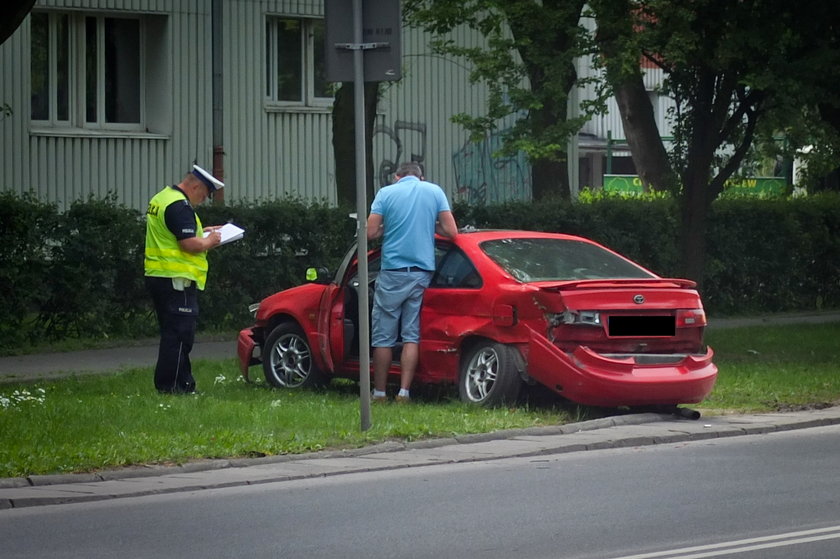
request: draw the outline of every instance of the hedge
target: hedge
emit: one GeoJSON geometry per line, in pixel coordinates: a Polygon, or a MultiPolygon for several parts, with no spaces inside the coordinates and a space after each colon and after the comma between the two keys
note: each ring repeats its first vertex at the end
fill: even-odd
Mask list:
{"type": "MultiPolygon", "coordinates": [[[[156,335],[156,324],[143,283],[144,215],[117,203],[115,196],[74,202],[64,213],[32,196],[0,192],[0,228],[5,242],[0,246],[0,277],[5,287],[0,293],[0,351],[9,352],[22,345],[66,338],[133,337],[156,335]]],[[[707,233],[708,253],[702,294],[707,311],[714,316],[840,308],[840,196],[835,192],[800,198],[719,200],[712,205],[707,233]]],[[[235,223],[247,230],[244,239],[210,252],[208,287],[200,299],[199,330],[237,330],[251,321],[247,306],[276,291],[302,283],[306,267],[320,265],[334,269],[354,240],[356,224],[346,210],[294,198],[268,202],[199,207],[198,213],[205,224],[235,223]]],[[[584,202],[557,201],[476,206],[456,204],[453,209],[460,226],[511,228],[566,232],[591,238],[627,256],[663,276],[676,276],[680,257],[678,245],[679,213],[675,201],[666,197],[639,199],[591,196],[584,202]]]]}

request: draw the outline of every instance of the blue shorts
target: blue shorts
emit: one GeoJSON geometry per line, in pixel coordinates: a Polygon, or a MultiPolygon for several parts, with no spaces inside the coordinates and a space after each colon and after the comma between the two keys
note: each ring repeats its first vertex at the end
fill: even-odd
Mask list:
{"type": "Polygon", "coordinates": [[[400,336],[404,343],[420,343],[420,313],[424,291],[431,281],[432,272],[425,271],[381,270],[377,278],[372,311],[372,326],[371,347],[394,347],[400,336]]]}

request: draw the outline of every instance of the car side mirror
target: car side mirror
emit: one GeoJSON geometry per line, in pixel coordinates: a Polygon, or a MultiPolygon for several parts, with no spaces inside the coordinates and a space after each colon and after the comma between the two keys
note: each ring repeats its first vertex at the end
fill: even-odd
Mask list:
{"type": "Polygon", "coordinates": [[[306,281],[311,283],[322,284],[329,284],[331,280],[331,275],[329,271],[326,267],[319,267],[317,268],[311,267],[306,270],[306,281]]]}

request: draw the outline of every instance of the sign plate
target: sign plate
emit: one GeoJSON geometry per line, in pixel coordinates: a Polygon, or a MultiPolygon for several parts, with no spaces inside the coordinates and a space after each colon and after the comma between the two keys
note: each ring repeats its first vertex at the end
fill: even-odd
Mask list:
{"type": "Polygon", "coordinates": [[[364,54],[364,80],[369,82],[380,81],[393,81],[401,79],[401,13],[399,0],[363,0],[362,43],[358,44],[354,43],[353,1],[349,0],[325,0],[325,14],[326,30],[325,35],[326,77],[329,82],[352,82],[354,78],[354,50],[362,50],[364,54]]]}

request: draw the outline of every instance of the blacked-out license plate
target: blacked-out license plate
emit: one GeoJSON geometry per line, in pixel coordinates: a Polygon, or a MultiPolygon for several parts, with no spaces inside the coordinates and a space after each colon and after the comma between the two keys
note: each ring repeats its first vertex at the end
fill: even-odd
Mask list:
{"type": "Polygon", "coordinates": [[[666,337],[675,335],[675,317],[669,315],[629,316],[616,315],[608,317],[608,334],[612,337],[666,337]]]}

